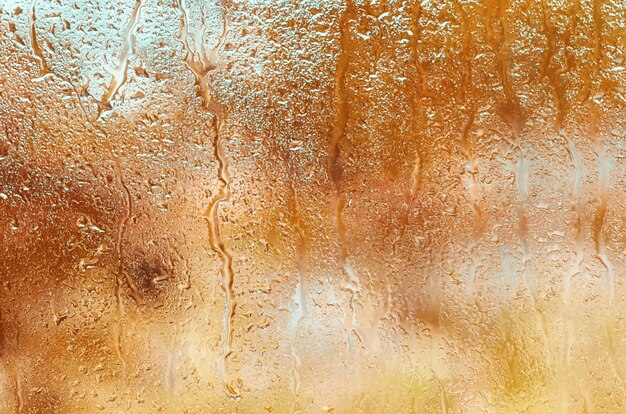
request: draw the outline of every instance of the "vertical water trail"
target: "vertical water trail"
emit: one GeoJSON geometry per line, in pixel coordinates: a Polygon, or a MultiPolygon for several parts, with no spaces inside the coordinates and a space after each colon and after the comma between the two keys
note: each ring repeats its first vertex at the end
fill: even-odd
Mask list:
{"type": "MultiPolygon", "coordinates": [[[[580,275],[582,270],[582,265],[584,258],[584,217],[583,208],[580,198],[580,191],[584,174],[584,168],[581,156],[579,154],[576,147],[572,141],[565,133],[561,131],[561,136],[567,141],[567,148],[570,160],[573,165],[571,191],[570,197],[576,217],[574,226],[575,230],[574,248],[575,256],[574,263],[571,269],[565,275],[563,286],[563,300],[565,331],[563,342],[563,349],[562,366],[566,369],[570,367],[571,350],[573,343],[573,334],[571,302],[571,292],[572,278],[580,275]]],[[[563,388],[565,385],[565,379],[561,378],[559,383],[563,388]]],[[[569,410],[569,404],[562,407],[565,411],[569,410]]],[[[561,391],[563,399],[566,392],[564,389],[561,391]]]]}
{"type": "Polygon", "coordinates": [[[117,271],[114,292],[116,300],[115,317],[115,321],[113,327],[113,336],[116,353],[122,367],[122,372],[125,385],[128,381],[127,368],[127,363],[122,344],[123,329],[121,321],[123,316],[123,305],[121,295],[121,291],[122,281],[125,273],[124,268],[124,263],[122,251],[127,226],[132,214],[132,201],[130,192],[124,180],[122,171],[119,163],[119,159],[116,159],[117,179],[124,196],[124,214],[119,222],[117,240],[116,239],[117,271]]]}
{"type": "Polygon", "coordinates": [[[609,360],[614,373],[620,382],[622,388],[626,393],[626,381],[617,363],[618,359],[614,342],[615,331],[614,302],[614,281],[615,273],[613,265],[606,251],[606,237],[604,233],[604,226],[608,207],[609,183],[611,163],[604,143],[600,136],[599,130],[599,126],[601,115],[601,110],[598,105],[594,103],[591,129],[591,133],[597,158],[598,170],[598,183],[597,194],[598,204],[593,223],[593,236],[595,248],[595,254],[598,259],[606,269],[605,280],[605,287],[607,298],[607,308],[605,318],[605,328],[607,336],[607,344],[609,360]]]}
{"type": "Polygon", "coordinates": [[[596,255],[606,270],[606,290],[609,307],[613,305],[613,301],[615,294],[615,270],[606,251],[606,237],[604,233],[604,224],[608,207],[609,191],[609,180],[611,172],[611,162],[607,153],[605,144],[599,134],[600,112],[600,108],[594,104],[594,111],[592,120],[591,133],[597,158],[598,168],[598,188],[597,192],[598,206],[593,223],[593,240],[595,245],[596,255]]]}
{"type": "Polygon", "coordinates": [[[555,120],[555,128],[560,135],[563,130],[563,125],[570,106],[567,100],[566,90],[563,84],[561,76],[570,70],[570,62],[574,58],[568,50],[571,34],[570,30],[575,29],[576,20],[573,16],[570,22],[573,26],[560,35],[550,22],[548,16],[546,1],[543,0],[541,5],[542,19],[546,41],[546,53],[539,77],[539,81],[547,77],[555,104],[556,113],[555,120]],[[554,58],[559,51],[557,42],[562,35],[565,46],[564,53],[566,57],[564,67],[554,68],[554,58]]]}
{"type": "Polygon", "coordinates": [[[299,202],[294,180],[293,178],[290,185],[292,196],[292,203],[291,207],[295,228],[298,236],[297,255],[297,270],[298,280],[293,298],[293,304],[295,308],[292,312],[292,316],[289,329],[290,337],[290,356],[293,362],[291,371],[293,382],[293,393],[296,400],[295,403],[294,412],[298,412],[298,403],[300,383],[299,369],[301,362],[296,349],[296,344],[299,331],[303,320],[307,315],[307,311],[304,278],[308,268],[309,252],[307,238],[300,216],[300,209],[299,202]]]}
{"type": "Polygon", "coordinates": [[[439,388],[441,393],[440,400],[442,414],[448,414],[448,405],[449,407],[447,392],[446,393],[446,388],[440,378],[439,379],[435,373],[435,380],[439,388]]]}
{"type": "Polygon", "coordinates": [[[479,253],[479,245],[483,230],[483,221],[481,209],[479,204],[480,194],[480,185],[477,178],[478,170],[477,162],[473,152],[473,147],[470,140],[471,129],[474,122],[474,110],[470,107],[466,120],[461,129],[461,141],[462,151],[466,160],[466,171],[470,176],[469,183],[465,183],[469,199],[469,207],[473,216],[472,240],[467,249],[472,261],[472,267],[470,271],[470,276],[468,289],[471,294],[474,290],[477,276],[476,272],[481,267],[481,261],[479,253]]]}
{"type": "Polygon", "coordinates": [[[416,151],[414,164],[411,176],[411,185],[406,208],[402,217],[399,238],[400,241],[403,237],[409,222],[409,218],[414,206],[421,181],[422,169],[421,130],[421,114],[424,85],[424,71],[419,61],[418,51],[421,34],[421,29],[419,23],[422,11],[421,5],[417,2],[412,5],[411,11],[410,28],[411,32],[410,45],[412,56],[411,62],[415,76],[415,84],[411,94],[410,110],[411,116],[411,133],[416,140],[416,151]]]}
{"type": "Polygon", "coordinates": [[[170,400],[173,397],[176,384],[176,362],[177,357],[176,352],[176,348],[172,346],[172,350],[168,352],[162,382],[163,380],[163,386],[165,393],[170,400]]]}
{"type": "Polygon", "coordinates": [[[470,255],[472,262],[472,268],[470,272],[469,290],[472,294],[476,278],[476,271],[481,265],[480,257],[478,247],[483,231],[483,219],[479,202],[481,190],[477,177],[478,171],[478,164],[474,154],[474,149],[470,138],[475,116],[475,110],[472,102],[470,102],[467,96],[472,83],[472,56],[471,33],[469,24],[469,20],[461,5],[457,1],[455,4],[461,15],[463,39],[463,71],[460,90],[460,100],[467,109],[467,117],[461,128],[461,149],[466,161],[466,165],[465,172],[469,174],[470,178],[466,184],[469,200],[469,207],[472,213],[474,221],[472,232],[472,241],[467,250],[470,255]]]}
{"type": "Polygon", "coordinates": [[[32,80],[41,80],[45,79],[49,76],[54,76],[69,86],[75,96],[83,114],[88,115],[81,99],[81,95],[77,87],[71,82],[69,78],[58,73],[54,73],[50,66],[49,66],[39,43],[36,28],[36,6],[37,0],[32,0],[30,8],[29,21],[29,34],[32,57],[39,63],[39,75],[32,80]]]}
{"type": "Polygon", "coordinates": [[[20,374],[19,373],[15,373],[14,378],[15,386],[14,384],[15,389],[15,393],[17,405],[17,412],[20,413],[23,411],[24,407],[24,399],[23,386],[20,374]]]}
{"type": "Polygon", "coordinates": [[[505,48],[508,44],[508,33],[506,19],[503,15],[502,6],[498,1],[494,7],[495,16],[491,16],[493,21],[486,25],[488,31],[487,35],[496,53],[496,64],[505,96],[505,102],[501,108],[501,115],[511,130],[514,149],[517,153],[517,165],[515,174],[517,197],[518,235],[521,247],[524,278],[534,302],[534,281],[530,280],[532,275],[528,272],[528,262],[531,258],[527,240],[527,229],[526,206],[528,191],[529,160],[527,158],[527,151],[520,139],[525,123],[525,116],[513,89],[507,70],[505,48]],[[493,28],[494,22],[502,27],[502,39],[498,39],[493,28]]]}
{"type": "Polygon", "coordinates": [[[144,0],[136,0],[132,15],[124,34],[124,44],[122,50],[118,59],[118,63],[116,67],[111,73],[112,77],[107,89],[101,98],[99,104],[99,108],[100,112],[112,109],[110,103],[115,97],[117,93],[126,81],[130,55],[134,53],[135,41],[135,35],[141,11],[144,6],[144,0]]]}
{"type": "Polygon", "coordinates": [[[222,264],[220,270],[220,285],[224,293],[225,306],[223,328],[222,352],[216,362],[217,368],[227,395],[232,398],[238,399],[240,395],[238,390],[231,381],[226,360],[232,355],[232,326],[235,313],[236,301],[233,289],[234,277],[232,266],[233,259],[226,247],[220,234],[219,215],[219,205],[229,200],[231,178],[229,170],[229,161],[224,149],[224,138],[223,127],[226,115],[221,105],[213,98],[209,84],[209,75],[218,67],[219,53],[225,41],[228,28],[227,12],[228,14],[227,1],[223,5],[223,25],[221,34],[215,47],[207,54],[202,42],[202,36],[206,30],[206,22],[203,15],[201,32],[190,33],[188,16],[190,11],[185,7],[184,0],[176,0],[176,6],[181,14],[181,30],[179,39],[185,48],[184,64],[193,73],[198,94],[202,100],[203,107],[212,117],[215,136],[213,143],[214,154],[218,162],[218,177],[220,184],[218,192],[212,199],[203,215],[208,224],[209,240],[212,249],[219,257],[222,264]],[[193,46],[189,41],[190,36],[193,41],[193,46]]]}
{"type": "MultiPolygon", "coordinates": [[[[607,336],[608,357],[614,374],[620,383],[622,390],[626,393],[626,379],[619,368],[614,338],[615,334],[615,323],[614,286],[615,270],[606,250],[606,236],[604,230],[608,204],[611,161],[606,148],[606,144],[599,133],[602,116],[601,103],[594,99],[592,105],[591,134],[597,159],[598,171],[598,182],[597,193],[598,205],[593,222],[593,237],[595,248],[595,255],[606,269],[605,277],[607,300],[607,311],[605,317],[605,328],[607,336]]],[[[593,3],[594,49],[595,71],[589,75],[590,94],[593,95],[591,90],[594,83],[600,83],[602,79],[602,70],[604,54],[604,49],[602,41],[602,31],[604,24],[602,14],[602,0],[598,0],[593,3]]]]}
{"type": "Polygon", "coordinates": [[[353,334],[363,343],[364,339],[363,334],[358,322],[357,312],[358,298],[361,292],[360,279],[348,262],[349,250],[346,235],[346,228],[343,219],[343,212],[346,202],[341,192],[342,168],[339,162],[340,149],[339,144],[345,135],[349,116],[349,109],[346,76],[349,63],[349,56],[352,46],[350,31],[348,24],[349,20],[354,14],[354,6],[351,0],[347,0],[346,8],[342,14],[339,22],[340,36],[340,51],[336,66],[335,81],[334,105],[336,113],[335,119],[330,134],[329,157],[329,172],[333,185],[332,206],[335,213],[335,224],[339,236],[340,248],[340,266],[346,276],[348,284],[347,288],[351,294],[349,304],[351,311],[349,318],[350,327],[347,340],[350,349],[352,342],[351,338],[353,334]]]}
{"type": "Polygon", "coordinates": [[[29,22],[30,45],[33,56],[38,63],[39,63],[40,69],[38,78],[42,78],[46,75],[52,73],[47,63],[42,50],[37,39],[36,24],[36,15],[35,11],[37,0],[32,0],[30,9],[29,22]]]}
{"type": "Polygon", "coordinates": [[[523,270],[525,283],[530,292],[531,297],[536,301],[536,287],[534,278],[529,268],[532,255],[528,241],[528,222],[526,209],[530,186],[529,178],[530,176],[530,161],[528,157],[528,150],[522,147],[519,151],[515,175],[516,179],[516,186],[518,197],[518,204],[517,208],[518,218],[518,229],[521,246],[523,270]]]}
{"type": "Polygon", "coordinates": [[[515,170],[515,177],[517,198],[516,209],[518,220],[518,236],[522,258],[523,281],[530,294],[530,299],[537,316],[537,323],[544,341],[548,366],[551,366],[552,355],[548,345],[548,334],[545,320],[545,315],[538,305],[535,280],[530,268],[532,255],[528,240],[528,229],[527,208],[529,192],[530,161],[525,143],[521,141],[521,136],[526,124],[525,115],[518,98],[513,89],[512,83],[508,73],[505,49],[509,42],[509,33],[507,21],[503,8],[507,3],[496,2],[493,11],[495,15],[487,25],[487,36],[496,54],[496,64],[505,96],[505,102],[501,107],[501,116],[511,129],[513,150],[517,153],[517,164],[515,170]],[[493,27],[494,22],[502,28],[501,40],[496,35],[493,27]]]}
{"type": "Polygon", "coordinates": [[[564,305],[569,305],[571,298],[571,285],[572,277],[580,275],[584,258],[584,213],[582,204],[580,198],[580,192],[585,174],[583,161],[578,150],[573,142],[562,130],[560,134],[566,142],[568,154],[573,167],[571,189],[571,199],[576,217],[575,224],[575,236],[574,243],[575,261],[571,270],[566,276],[564,283],[564,305]]]}
{"type": "Polygon", "coordinates": [[[212,97],[209,82],[209,75],[217,68],[219,57],[219,53],[225,41],[228,27],[226,2],[224,3],[223,22],[223,26],[220,36],[216,45],[207,53],[203,43],[203,38],[206,31],[206,21],[204,15],[202,17],[202,26],[200,31],[190,32],[189,23],[189,11],[185,5],[184,0],[176,0],[176,6],[181,14],[181,28],[179,39],[185,50],[184,65],[193,73],[198,95],[202,100],[203,107],[213,115],[215,119],[215,126],[221,127],[224,120],[224,115],[219,105],[212,97]],[[189,42],[191,37],[192,43],[189,42]]]}
{"type": "Polygon", "coordinates": [[[561,75],[569,71],[572,57],[569,51],[571,33],[575,31],[577,22],[575,17],[576,9],[571,14],[570,27],[562,35],[566,57],[565,66],[556,68],[554,58],[559,51],[558,46],[559,35],[548,19],[547,6],[545,0],[542,3],[542,20],[547,43],[545,60],[539,78],[539,82],[546,76],[554,100],[556,113],[554,125],[557,133],[565,143],[568,156],[572,165],[570,199],[575,215],[574,232],[575,230],[574,245],[575,259],[571,269],[565,273],[563,283],[563,319],[565,326],[565,332],[562,339],[561,368],[558,374],[559,392],[559,402],[562,412],[569,412],[569,405],[565,374],[569,367],[572,343],[573,339],[572,330],[571,290],[572,278],[579,275],[584,257],[584,220],[582,207],[579,196],[584,174],[584,166],[580,155],[574,143],[565,131],[564,123],[566,122],[570,106],[567,101],[567,93],[561,75]]]}

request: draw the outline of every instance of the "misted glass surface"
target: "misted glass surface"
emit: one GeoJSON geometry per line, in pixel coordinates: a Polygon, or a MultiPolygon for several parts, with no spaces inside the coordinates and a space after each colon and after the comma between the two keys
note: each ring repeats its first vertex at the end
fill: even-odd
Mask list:
{"type": "Polygon", "coordinates": [[[443,1],[361,0],[1,0],[0,13],[0,413],[626,413],[626,164],[626,4],[620,0],[447,0],[443,1]]]}

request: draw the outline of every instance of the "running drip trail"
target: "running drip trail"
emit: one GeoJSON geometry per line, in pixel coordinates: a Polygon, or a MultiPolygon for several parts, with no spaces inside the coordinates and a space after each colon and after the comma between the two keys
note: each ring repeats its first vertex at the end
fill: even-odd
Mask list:
{"type": "Polygon", "coordinates": [[[236,307],[236,300],[233,289],[234,273],[232,268],[233,258],[228,250],[220,233],[219,206],[229,200],[230,192],[231,176],[229,170],[229,160],[224,148],[224,133],[223,129],[226,116],[224,109],[214,98],[209,82],[210,75],[218,68],[219,54],[225,42],[228,31],[228,10],[229,2],[225,0],[222,4],[222,29],[216,45],[208,52],[204,46],[203,37],[207,30],[206,19],[203,11],[201,30],[191,32],[189,26],[189,10],[183,0],[176,0],[176,6],[181,15],[181,28],[179,40],[183,45],[185,52],[184,63],[194,76],[197,92],[202,101],[202,108],[212,116],[212,125],[215,135],[213,142],[213,150],[218,163],[219,190],[210,202],[202,216],[208,221],[209,240],[211,248],[219,257],[221,261],[220,273],[220,286],[224,293],[225,308],[223,322],[222,351],[216,362],[217,368],[224,387],[225,392],[230,398],[240,399],[240,392],[231,379],[228,368],[228,359],[232,354],[233,321],[236,307]]]}
{"type": "Polygon", "coordinates": [[[546,326],[545,315],[538,305],[535,279],[530,269],[532,253],[530,249],[528,237],[528,225],[527,208],[530,185],[530,161],[525,143],[520,139],[526,122],[524,111],[514,90],[508,71],[506,49],[510,41],[505,7],[508,3],[495,0],[491,10],[492,14],[486,23],[487,31],[487,37],[496,55],[496,65],[505,97],[505,101],[500,108],[502,118],[511,130],[512,139],[510,143],[516,153],[517,163],[515,170],[515,178],[517,199],[516,208],[518,223],[518,235],[522,259],[523,281],[530,294],[530,298],[537,317],[537,323],[543,338],[548,364],[551,365],[552,358],[548,343],[548,334],[546,326]],[[500,26],[501,35],[497,34],[494,26],[500,26]]]}
{"type": "Polygon", "coordinates": [[[301,361],[296,346],[298,335],[303,321],[307,315],[307,311],[304,279],[308,269],[309,253],[308,241],[304,226],[300,214],[301,209],[295,183],[295,173],[291,172],[293,177],[290,184],[292,198],[291,209],[294,225],[298,238],[296,263],[297,277],[297,283],[293,298],[293,306],[292,315],[289,328],[290,336],[290,348],[289,352],[292,360],[292,366],[291,371],[293,382],[293,392],[295,400],[294,412],[298,412],[299,408],[300,382],[300,369],[301,361]]]}
{"type": "Polygon", "coordinates": [[[574,229],[574,241],[573,246],[575,254],[574,264],[570,270],[565,274],[563,284],[563,318],[565,326],[565,333],[562,340],[561,367],[557,378],[559,385],[559,402],[562,412],[569,412],[568,392],[566,388],[566,373],[569,369],[571,349],[573,340],[572,329],[571,290],[572,278],[579,275],[584,257],[584,217],[583,208],[579,198],[584,174],[584,164],[576,146],[565,130],[565,124],[569,113],[570,105],[567,100],[567,88],[562,76],[572,68],[574,58],[569,49],[570,45],[571,34],[575,32],[577,23],[576,11],[572,5],[570,12],[570,25],[563,35],[559,34],[550,22],[548,6],[544,0],[541,5],[541,9],[544,31],[546,39],[546,53],[538,81],[540,82],[546,77],[554,100],[556,113],[554,125],[556,132],[565,143],[568,156],[572,165],[570,198],[575,216],[574,229]],[[563,42],[563,51],[566,58],[564,65],[559,65],[554,58],[559,52],[559,39],[563,42]]]}
{"type": "Polygon", "coordinates": [[[124,34],[124,43],[119,57],[117,66],[111,74],[112,77],[108,86],[99,103],[99,108],[100,112],[112,109],[110,103],[115,97],[122,86],[126,83],[130,56],[134,53],[135,41],[135,34],[137,29],[141,11],[144,6],[144,0],[137,0],[133,9],[132,15],[124,34]]]}
{"type": "Polygon", "coordinates": [[[336,114],[330,134],[329,153],[329,174],[333,183],[332,205],[335,215],[335,224],[339,236],[340,248],[340,266],[346,276],[347,288],[350,292],[350,297],[349,301],[350,313],[346,322],[349,326],[347,339],[348,347],[351,348],[353,334],[363,343],[364,341],[363,333],[358,322],[357,312],[358,298],[361,292],[361,285],[359,277],[348,262],[349,250],[343,214],[346,202],[342,194],[341,183],[343,172],[342,167],[339,163],[340,149],[340,143],[345,136],[348,122],[350,116],[346,78],[350,61],[349,57],[352,47],[352,42],[349,25],[349,21],[355,14],[355,7],[351,0],[348,1],[339,21],[340,39],[340,49],[335,72],[335,80],[334,103],[336,114]]]}
{"type": "Polygon", "coordinates": [[[472,267],[470,272],[469,291],[473,292],[478,270],[481,265],[478,245],[482,236],[484,228],[482,211],[480,205],[481,187],[477,178],[478,172],[478,165],[471,140],[471,134],[475,119],[475,113],[474,104],[468,96],[473,96],[470,92],[472,81],[472,51],[472,44],[469,18],[461,5],[457,2],[457,7],[461,16],[463,32],[463,70],[460,91],[460,100],[466,109],[467,115],[460,132],[460,147],[466,161],[465,173],[470,175],[466,185],[469,201],[469,207],[473,217],[472,241],[468,247],[467,251],[472,261],[472,267]]]}
{"type": "Polygon", "coordinates": [[[410,96],[411,133],[416,142],[415,159],[411,175],[411,185],[409,191],[405,196],[406,206],[401,218],[401,225],[398,237],[393,244],[394,253],[395,255],[396,244],[403,239],[410,221],[410,215],[413,210],[421,182],[423,165],[423,156],[421,147],[422,139],[422,101],[424,97],[424,83],[425,73],[419,61],[419,44],[422,29],[419,24],[419,22],[422,12],[421,4],[417,2],[411,6],[410,12],[411,15],[410,24],[411,35],[410,40],[410,47],[412,55],[411,64],[415,78],[413,87],[410,96]]]}

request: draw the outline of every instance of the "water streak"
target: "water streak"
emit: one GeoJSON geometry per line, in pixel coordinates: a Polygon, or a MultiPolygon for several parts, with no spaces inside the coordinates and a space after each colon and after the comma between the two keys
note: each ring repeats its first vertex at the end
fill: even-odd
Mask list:
{"type": "Polygon", "coordinates": [[[340,51],[336,66],[335,77],[335,99],[334,104],[336,115],[330,134],[329,165],[329,172],[333,185],[332,203],[335,214],[335,223],[340,243],[340,265],[347,279],[347,288],[350,292],[349,306],[351,311],[347,318],[347,322],[350,326],[347,340],[350,348],[352,343],[352,335],[355,335],[362,343],[364,339],[362,330],[359,325],[357,316],[358,298],[361,291],[360,278],[348,263],[349,250],[343,213],[346,202],[341,192],[341,182],[343,171],[339,163],[340,147],[340,141],[344,138],[349,118],[349,112],[348,95],[346,83],[346,77],[349,64],[349,55],[352,48],[352,42],[348,23],[355,13],[352,1],[348,0],[346,4],[346,9],[342,14],[339,22],[340,34],[340,51]]]}
{"type": "Polygon", "coordinates": [[[411,33],[410,46],[412,54],[411,62],[415,76],[414,88],[411,94],[410,106],[411,132],[412,136],[416,138],[417,146],[415,159],[411,176],[411,184],[409,192],[406,196],[408,201],[403,215],[401,221],[399,240],[402,239],[409,224],[409,218],[415,204],[418,191],[420,186],[422,173],[422,162],[423,156],[421,148],[421,124],[422,100],[424,93],[424,71],[419,61],[418,46],[421,36],[421,29],[419,25],[419,21],[422,11],[421,5],[416,3],[412,6],[411,13],[411,33]]]}
{"type": "Polygon", "coordinates": [[[487,25],[487,36],[496,53],[496,64],[505,97],[505,102],[501,108],[501,115],[511,130],[513,139],[512,144],[517,154],[517,165],[515,173],[517,196],[518,236],[520,240],[524,273],[524,280],[531,293],[531,296],[534,302],[534,282],[528,270],[528,263],[530,259],[530,251],[527,239],[527,228],[526,205],[528,194],[528,177],[530,165],[527,156],[527,151],[520,139],[525,123],[525,116],[513,88],[507,69],[505,49],[509,41],[507,24],[502,5],[495,3],[491,24],[487,25]],[[499,25],[502,30],[502,36],[497,36],[493,25],[499,25]]]}
{"type": "Polygon", "coordinates": [[[24,393],[22,381],[21,377],[19,373],[15,373],[14,379],[15,385],[15,391],[17,406],[17,412],[20,413],[24,410],[24,393]]]}
{"type": "Polygon", "coordinates": [[[294,219],[294,226],[298,236],[297,255],[297,270],[298,280],[293,298],[293,305],[295,308],[292,313],[289,330],[290,336],[290,356],[293,362],[291,371],[293,382],[293,393],[296,399],[295,413],[298,409],[297,400],[299,396],[300,382],[299,370],[301,363],[296,347],[297,338],[303,320],[307,315],[307,311],[304,281],[305,274],[307,273],[309,252],[306,234],[300,216],[300,209],[298,197],[293,179],[290,186],[292,194],[292,204],[291,208],[294,219]]]}
{"type": "Polygon", "coordinates": [[[222,31],[216,44],[208,54],[202,42],[203,35],[206,30],[206,18],[202,15],[202,26],[200,32],[191,33],[189,26],[189,11],[183,0],[176,0],[176,6],[181,14],[181,30],[179,38],[185,49],[184,65],[191,71],[195,78],[195,84],[199,96],[202,100],[203,107],[212,117],[212,125],[215,132],[215,138],[213,142],[213,150],[218,163],[218,171],[219,187],[218,192],[213,198],[202,216],[208,221],[209,240],[212,250],[217,253],[221,261],[220,276],[220,285],[224,293],[225,305],[223,328],[222,353],[216,362],[218,371],[222,380],[226,395],[237,400],[240,396],[239,391],[230,378],[227,361],[232,354],[233,321],[236,307],[236,298],[233,290],[234,274],[232,267],[233,259],[220,234],[219,213],[219,205],[228,201],[230,197],[230,188],[231,178],[229,170],[229,161],[224,148],[224,133],[223,128],[226,115],[221,105],[213,98],[209,82],[209,76],[218,66],[219,53],[225,41],[228,29],[227,4],[223,4],[222,31]],[[189,38],[193,40],[191,44],[189,38]]]}
{"type": "Polygon", "coordinates": [[[596,256],[606,269],[606,288],[609,306],[612,304],[614,297],[614,267],[607,253],[606,246],[606,236],[604,230],[608,206],[609,190],[609,184],[611,164],[605,145],[598,132],[599,116],[599,108],[596,107],[593,115],[592,124],[592,135],[594,143],[594,149],[597,155],[598,175],[598,184],[597,193],[598,205],[593,224],[593,234],[596,256]]]}
{"type": "Polygon", "coordinates": [[[474,120],[474,115],[473,108],[470,108],[468,117],[462,126],[461,135],[461,147],[466,160],[466,173],[470,176],[466,185],[469,199],[469,207],[473,216],[472,241],[467,249],[472,261],[472,268],[470,272],[469,291],[472,292],[476,281],[476,271],[481,266],[481,262],[478,250],[478,245],[482,236],[483,230],[483,222],[481,209],[479,204],[480,194],[480,185],[477,178],[478,171],[477,164],[470,139],[471,130],[474,120]]]}
{"type": "Polygon", "coordinates": [[[31,3],[29,21],[29,25],[30,43],[33,56],[39,64],[40,68],[39,74],[39,78],[51,73],[51,70],[48,65],[42,50],[37,39],[36,24],[36,15],[35,11],[37,0],[33,0],[31,3]]]}
{"type": "Polygon", "coordinates": [[[137,0],[134,7],[129,24],[124,34],[124,44],[118,60],[117,66],[111,73],[112,77],[108,86],[99,103],[99,107],[100,111],[106,111],[112,108],[110,104],[120,89],[126,83],[130,56],[134,53],[135,41],[135,36],[141,11],[144,6],[144,0],[137,0]]]}
{"type": "Polygon", "coordinates": [[[123,304],[121,294],[122,281],[126,278],[124,268],[124,263],[122,250],[127,226],[132,214],[132,199],[129,189],[124,180],[120,165],[117,159],[116,164],[118,183],[124,195],[124,213],[118,225],[118,233],[116,243],[117,267],[117,272],[115,278],[115,283],[114,294],[116,299],[115,318],[113,328],[113,337],[115,346],[115,350],[122,367],[122,372],[125,384],[127,384],[127,363],[122,344],[123,329],[121,320],[123,316],[123,304]]]}
{"type": "Polygon", "coordinates": [[[471,86],[472,82],[472,38],[469,23],[469,18],[457,1],[456,5],[461,16],[463,31],[463,70],[460,91],[460,99],[467,108],[467,117],[461,128],[461,149],[466,161],[465,173],[470,175],[466,184],[469,200],[469,207],[472,213],[473,217],[472,241],[467,249],[472,261],[472,267],[470,272],[469,291],[472,293],[476,279],[476,271],[481,266],[481,262],[478,248],[484,227],[482,213],[479,202],[481,190],[479,182],[477,178],[478,172],[478,162],[475,156],[473,146],[471,140],[471,134],[475,119],[475,110],[472,103],[466,97],[471,86]]]}
{"type": "MultiPolygon", "coordinates": [[[[592,105],[591,134],[597,159],[598,171],[598,184],[597,193],[598,205],[593,223],[593,236],[596,256],[606,269],[606,287],[608,307],[605,319],[605,326],[609,360],[614,374],[618,380],[623,391],[626,392],[626,383],[625,378],[621,371],[618,361],[615,343],[615,316],[610,313],[615,310],[614,297],[615,270],[613,264],[609,258],[606,249],[606,237],[604,229],[608,205],[611,161],[607,151],[606,145],[599,132],[602,115],[602,107],[600,102],[594,100],[592,105]]],[[[602,73],[604,50],[602,39],[602,31],[604,24],[602,13],[602,0],[594,1],[593,12],[594,34],[594,47],[595,73],[590,77],[589,83],[602,81],[602,73]]]]}
{"type": "Polygon", "coordinates": [[[548,346],[548,334],[545,314],[538,305],[535,278],[531,270],[532,253],[530,247],[528,237],[528,224],[527,207],[529,194],[530,176],[530,160],[528,156],[528,149],[521,139],[522,134],[526,124],[526,116],[513,87],[507,68],[507,59],[506,48],[510,41],[508,23],[503,4],[496,2],[491,17],[491,24],[487,24],[487,36],[496,54],[496,64],[505,96],[505,100],[500,109],[502,119],[507,123],[511,131],[513,149],[516,153],[517,163],[515,170],[515,178],[517,199],[516,204],[516,210],[518,221],[518,238],[520,243],[523,283],[528,290],[532,305],[536,313],[537,325],[541,333],[545,347],[547,363],[550,367],[552,359],[551,352],[548,346]],[[501,26],[501,35],[497,36],[494,25],[501,26]]]}
{"type": "Polygon", "coordinates": [[[573,58],[569,52],[571,33],[575,31],[577,22],[573,16],[570,21],[570,27],[561,34],[556,30],[550,22],[547,10],[547,3],[542,1],[542,17],[546,42],[546,54],[539,78],[539,82],[546,76],[554,100],[556,112],[554,125],[557,133],[566,144],[566,149],[572,166],[570,198],[575,215],[574,232],[575,230],[574,245],[575,258],[572,268],[566,272],[563,282],[563,318],[565,330],[562,340],[561,369],[558,374],[560,411],[565,412],[569,411],[568,391],[566,387],[566,379],[564,375],[570,364],[571,350],[573,343],[571,305],[571,292],[572,278],[579,275],[584,257],[584,221],[581,203],[579,197],[584,171],[583,163],[576,146],[565,130],[565,125],[570,107],[567,98],[567,92],[562,75],[568,72],[573,64],[573,58]],[[559,66],[555,58],[560,51],[559,40],[563,42],[563,53],[566,57],[564,65],[559,66]]]}

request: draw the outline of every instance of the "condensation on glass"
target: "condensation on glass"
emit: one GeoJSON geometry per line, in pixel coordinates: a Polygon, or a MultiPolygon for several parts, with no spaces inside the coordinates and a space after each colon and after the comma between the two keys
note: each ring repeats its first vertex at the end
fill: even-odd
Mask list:
{"type": "Polygon", "coordinates": [[[0,413],[296,413],[623,413],[626,409],[626,315],[625,264],[626,4],[618,0],[519,1],[243,0],[139,0],[107,1],[3,0],[0,9],[0,413]]]}

